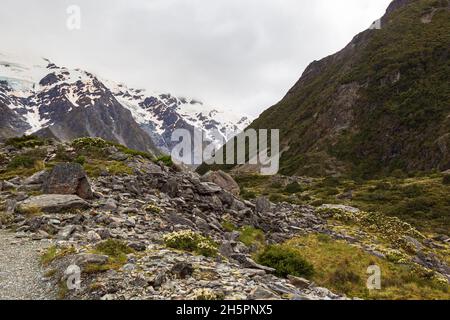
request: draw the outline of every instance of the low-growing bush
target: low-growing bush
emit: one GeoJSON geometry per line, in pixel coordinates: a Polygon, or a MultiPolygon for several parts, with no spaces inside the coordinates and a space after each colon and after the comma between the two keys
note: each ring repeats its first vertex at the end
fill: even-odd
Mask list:
{"type": "Polygon", "coordinates": [[[191,230],[181,230],[183,231],[174,232],[163,236],[164,243],[171,248],[193,252],[203,256],[212,257],[216,256],[218,252],[216,243],[210,239],[203,236],[191,230]]]}
{"type": "Polygon", "coordinates": [[[38,146],[42,146],[46,144],[48,141],[32,135],[26,136],[28,135],[25,135],[21,137],[16,137],[6,140],[5,145],[12,146],[18,149],[29,148],[34,148],[38,146]]]}
{"type": "Polygon", "coordinates": [[[156,214],[161,213],[162,209],[157,206],[151,203],[149,204],[145,207],[145,209],[146,211],[151,213],[155,213],[156,214]]]}
{"type": "Polygon", "coordinates": [[[442,183],[445,185],[450,185],[450,174],[446,175],[445,175],[442,180],[442,183]]]}
{"type": "Polygon", "coordinates": [[[298,183],[297,182],[293,182],[293,183],[287,185],[285,189],[284,190],[285,193],[293,194],[298,193],[303,191],[303,190],[302,186],[298,183]]]}
{"type": "Polygon", "coordinates": [[[284,277],[290,275],[302,277],[311,277],[314,273],[314,266],[306,260],[299,252],[298,250],[282,245],[273,245],[265,248],[262,252],[257,255],[257,262],[261,264],[276,269],[275,273],[277,276],[284,277]]]}
{"type": "Polygon", "coordinates": [[[27,168],[32,168],[36,165],[35,164],[36,159],[26,155],[17,155],[11,160],[7,167],[9,168],[7,169],[27,168]]]}

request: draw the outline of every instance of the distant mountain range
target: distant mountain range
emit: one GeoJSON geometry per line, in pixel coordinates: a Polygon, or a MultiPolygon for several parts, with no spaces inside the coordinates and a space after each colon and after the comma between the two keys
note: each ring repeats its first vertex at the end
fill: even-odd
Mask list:
{"type": "Polygon", "coordinates": [[[129,88],[125,85],[102,79],[86,71],[57,66],[47,59],[23,58],[0,53],[0,111],[2,115],[0,122],[0,139],[26,134],[35,134],[55,138],[62,141],[67,141],[77,137],[94,136],[121,143],[131,148],[156,153],[169,153],[172,147],[171,134],[176,129],[183,128],[191,131],[195,129],[203,131],[205,136],[211,138],[213,130],[219,130],[225,137],[227,132],[238,132],[250,124],[250,118],[243,116],[237,116],[232,112],[210,107],[194,99],[178,97],[168,94],[158,94],[150,93],[146,90],[129,88]]]}
{"type": "MultiPolygon", "coordinates": [[[[280,173],[288,175],[314,175],[318,176],[342,174],[350,174],[362,177],[369,177],[375,174],[391,174],[397,171],[408,173],[423,171],[450,169],[450,5],[448,0],[394,0],[378,23],[381,29],[371,28],[359,34],[342,50],[319,61],[315,61],[308,66],[299,80],[279,103],[266,110],[249,127],[257,129],[280,129],[281,154],[280,173]]],[[[203,166],[200,171],[208,169],[203,166]]]]}

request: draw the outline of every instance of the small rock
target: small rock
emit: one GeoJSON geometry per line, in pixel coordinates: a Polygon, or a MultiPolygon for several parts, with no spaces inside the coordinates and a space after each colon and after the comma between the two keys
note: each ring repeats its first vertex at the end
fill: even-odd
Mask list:
{"type": "Polygon", "coordinates": [[[290,275],[287,276],[289,277],[287,277],[290,282],[290,283],[298,288],[303,289],[308,288],[311,284],[312,283],[308,280],[303,278],[290,275]]]}
{"type": "Polygon", "coordinates": [[[272,300],[279,299],[279,296],[275,294],[275,293],[268,289],[261,287],[258,286],[251,292],[249,297],[247,297],[251,300],[272,300]]]}
{"type": "Polygon", "coordinates": [[[176,264],[172,267],[171,272],[173,274],[177,277],[181,279],[184,279],[191,276],[194,270],[192,265],[189,263],[181,262],[176,264]]]}
{"type": "Polygon", "coordinates": [[[75,231],[75,226],[73,225],[69,225],[67,226],[66,226],[59,231],[57,235],[57,238],[61,240],[68,240],[73,232],[75,231]]]}
{"type": "Polygon", "coordinates": [[[269,211],[271,207],[271,204],[269,200],[265,197],[258,197],[260,198],[256,199],[255,208],[256,212],[261,213],[263,213],[269,211]]]}

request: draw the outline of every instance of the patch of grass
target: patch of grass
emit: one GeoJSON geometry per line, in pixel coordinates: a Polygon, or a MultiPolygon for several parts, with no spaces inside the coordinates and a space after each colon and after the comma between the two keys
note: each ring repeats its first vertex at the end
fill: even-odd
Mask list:
{"type": "Polygon", "coordinates": [[[240,235],[238,239],[240,241],[245,244],[245,245],[250,247],[250,246],[254,245],[258,247],[262,247],[266,245],[265,235],[263,231],[250,226],[246,226],[241,229],[240,230],[240,235]]]}
{"type": "Polygon", "coordinates": [[[172,248],[192,252],[208,257],[213,257],[217,256],[218,251],[216,243],[209,238],[205,237],[200,234],[190,230],[184,230],[164,235],[163,239],[166,246],[172,248]]]}
{"type": "Polygon", "coordinates": [[[35,206],[31,206],[29,207],[16,209],[16,211],[20,214],[22,214],[28,217],[32,217],[41,216],[43,213],[41,209],[41,208],[35,206]]]}
{"type": "Polygon", "coordinates": [[[95,249],[96,253],[107,255],[111,258],[121,260],[126,259],[126,255],[134,252],[134,250],[121,241],[113,239],[108,239],[108,240],[101,242],[95,246],[95,249]]]}
{"type": "Polygon", "coordinates": [[[7,214],[5,211],[4,213],[0,207],[0,225],[8,225],[12,224],[14,220],[14,216],[11,214],[7,214]]]}
{"type": "Polygon", "coordinates": [[[63,248],[58,248],[55,246],[49,246],[51,247],[47,248],[45,252],[41,255],[40,259],[41,263],[43,266],[47,266],[55,260],[68,255],[76,253],[76,252],[75,248],[71,247],[63,248]]]}
{"type": "Polygon", "coordinates": [[[315,273],[309,278],[319,285],[329,288],[336,292],[345,294],[350,297],[357,297],[367,299],[446,299],[450,298],[448,283],[444,283],[440,278],[424,269],[411,264],[398,264],[376,257],[365,252],[361,249],[341,241],[330,239],[326,241],[316,235],[311,235],[293,239],[285,243],[284,246],[299,253],[309,261],[314,267],[315,273]],[[366,282],[369,276],[366,268],[376,264],[381,270],[381,290],[367,290],[366,282]]]}
{"type": "Polygon", "coordinates": [[[95,160],[89,160],[83,166],[87,174],[91,177],[99,177],[103,172],[107,172],[108,174],[118,176],[125,175],[129,175],[133,174],[133,169],[128,166],[124,163],[119,161],[95,160]]]}
{"type": "Polygon", "coordinates": [[[58,299],[62,300],[66,298],[69,291],[66,281],[60,281],[58,287],[58,295],[57,293],[58,299]]]}
{"type": "Polygon", "coordinates": [[[302,186],[303,192],[291,194],[287,197],[284,188],[277,188],[281,185],[278,181],[284,177],[277,177],[275,186],[270,179],[251,176],[237,177],[236,180],[244,190],[244,198],[248,198],[247,193],[251,192],[253,198],[260,196],[268,196],[270,201],[277,203],[285,201],[295,204],[306,204],[316,206],[324,204],[342,204],[356,207],[367,212],[378,212],[390,216],[397,217],[411,224],[422,232],[444,234],[449,235],[450,225],[450,185],[445,184],[441,174],[423,174],[403,179],[392,177],[373,180],[354,180],[343,177],[312,178],[310,182],[302,186]],[[339,195],[350,192],[350,197],[339,197],[339,195]]]}
{"type": "Polygon", "coordinates": [[[261,264],[276,269],[275,275],[282,277],[286,277],[290,275],[302,277],[311,277],[314,273],[314,266],[304,258],[300,251],[290,248],[292,247],[281,245],[273,245],[267,247],[261,252],[257,254],[256,261],[261,264]]]}
{"type": "Polygon", "coordinates": [[[227,220],[224,220],[221,225],[222,225],[222,228],[227,232],[231,232],[237,230],[237,227],[231,222],[227,220]]]}
{"type": "Polygon", "coordinates": [[[127,261],[127,255],[136,252],[128,246],[123,242],[119,240],[113,239],[109,239],[99,243],[93,248],[92,253],[106,255],[110,258],[106,264],[89,264],[83,267],[83,272],[88,273],[95,273],[104,272],[110,270],[117,270],[121,268],[127,261]]]}
{"type": "Polygon", "coordinates": [[[164,155],[162,156],[161,156],[155,160],[156,163],[161,162],[166,166],[169,167],[173,166],[173,162],[171,156],[169,155],[164,155]]]}

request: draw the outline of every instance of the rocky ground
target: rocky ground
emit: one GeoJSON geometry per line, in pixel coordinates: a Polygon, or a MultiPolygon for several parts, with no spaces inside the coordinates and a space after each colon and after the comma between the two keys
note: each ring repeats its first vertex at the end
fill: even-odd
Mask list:
{"type": "MultiPolygon", "coordinates": [[[[88,178],[81,165],[73,163],[61,163],[53,165],[51,170],[44,170],[27,177],[14,177],[0,184],[0,200],[4,204],[0,222],[4,227],[14,230],[14,238],[8,233],[3,233],[0,248],[2,271],[9,274],[6,288],[1,287],[0,297],[46,299],[54,296],[44,294],[40,288],[53,287],[58,297],[68,299],[309,299],[347,299],[304,279],[292,276],[280,278],[273,274],[275,270],[258,264],[251,257],[257,249],[254,245],[246,245],[239,240],[239,232],[226,229],[224,222],[238,227],[251,226],[264,232],[267,243],[279,243],[302,234],[320,233],[355,244],[378,256],[385,255],[372,247],[358,242],[358,238],[336,230],[316,208],[283,203],[275,205],[263,197],[249,202],[238,197],[239,188],[231,177],[221,172],[202,176],[175,166],[169,168],[162,163],[157,164],[140,156],[128,156],[111,147],[108,155],[122,161],[132,170],[125,174],[112,174],[104,170],[98,176],[88,178]],[[171,248],[164,241],[165,236],[184,230],[189,230],[208,237],[209,241],[217,244],[218,255],[207,256],[171,248]],[[67,287],[68,269],[73,264],[81,269],[81,288],[72,290],[67,287]],[[36,250],[51,245],[50,249],[42,251],[47,284],[42,286],[36,250]],[[127,249],[99,249],[99,244],[112,239],[125,245],[127,249]],[[10,280],[23,273],[30,274],[23,278],[28,286],[10,280]],[[19,261],[2,257],[11,255],[20,257],[19,261]]],[[[450,273],[448,267],[437,258],[425,255],[419,262],[447,277],[450,273]]],[[[46,159],[52,159],[55,149],[50,147],[46,159]]]]}

